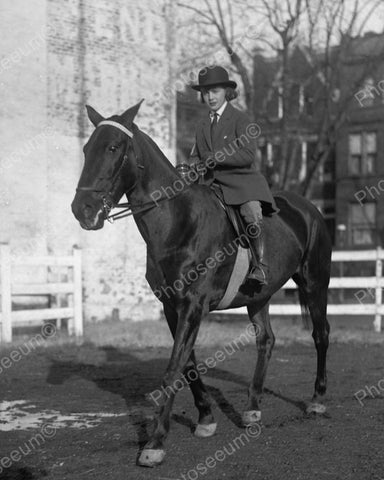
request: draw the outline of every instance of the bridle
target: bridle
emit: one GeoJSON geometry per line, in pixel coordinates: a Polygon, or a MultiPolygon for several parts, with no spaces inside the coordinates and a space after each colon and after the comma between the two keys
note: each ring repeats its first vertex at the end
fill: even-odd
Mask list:
{"type": "MultiPolygon", "coordinates": [[[[112,178],[107,179],[111,181],[111,186],[109,191],[87,186],[78,186],[75,191],[87,191],[100,194],[103,205],[104,219],[105,219],[112,223],[116,220],[138,213],[144,212],[154,208],[161,201],[174,198],[181,192],[171,197],[167,196],[161,197],[155,201],[153,200],[138,205],[134,205],[129,202],[125,202],[116,204],[113,200],[113,195],[114,187],[119,177],[125,166],[128,159],[128,146],[127,151],[124,153],[122,161],[118,169],[112,178]],[[110,214],[113,208],[119,208],[123,210],[114,214],[110,214]]],[[[108,125],[117,128],[124,132],[129,138],[133,140],[134,134],[120,123],[110,120],[103,120],[97,124],[97,129],[99,126],[108,125]]],[[[137,168],[144,169],[145,167],[138,162],[138,158],[135,151],[135,158],[137,168]]],[[[128,196],[134,189],[137,185],[138,179],[136,181],[126,194],[128,196]]],[[[133,149],[135,150],[134,143],[133,144],[133,149]]]]}

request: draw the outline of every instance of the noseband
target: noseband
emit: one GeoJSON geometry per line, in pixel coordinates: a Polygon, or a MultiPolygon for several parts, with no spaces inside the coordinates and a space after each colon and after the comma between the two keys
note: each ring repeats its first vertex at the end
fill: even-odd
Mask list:
{"type": "MultiPolygon", "coordinates": [[[[125,202],[117,204],[112,199],[114,186],[127,162],[128,158],[127,152],[123,154],[123,159],[120,166],[117,171],[111,179],[111,187],[109,192],[104,190],[86,186],[76,188],[76,192],[81,191],[87,191],[100,194],[103,205],[104,218],[111,223],[121,218],[152,209],[160,202],[167,199],[173,198],[178,195],[171,197],[162,197],[156,201],[152,200],[139,205],[133,205],[129,202],[125,202]],[[113,208],[121,208],[123,210],[115,214],[110,215],[110,213],[113,208]],[[136,209],[133,212],[132,208],[136,209]]],[[[107,125],[117,128],[123,132],[133,140],[134,134],[124,126],[117,122],[110,120],[104,120],[99,122],[96,128],[100,126],[107,125]]],[[[144,170],[144,166],[139,163],[135,152],[136,167],[144,170]]],[[[126,194],[127,196],[136,187],[138,180],[136,181],[126,194]]]]}

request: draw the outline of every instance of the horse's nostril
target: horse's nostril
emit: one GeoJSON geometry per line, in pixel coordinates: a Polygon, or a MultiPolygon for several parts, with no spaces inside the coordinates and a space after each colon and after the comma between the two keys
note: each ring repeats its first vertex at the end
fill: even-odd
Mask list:
{"type": "Polygon", "coordinates": [[[85,218],[89,218],[92,214],[92,207],[88,205],[85,205],[83,209],[83,211],[85,218]]]}

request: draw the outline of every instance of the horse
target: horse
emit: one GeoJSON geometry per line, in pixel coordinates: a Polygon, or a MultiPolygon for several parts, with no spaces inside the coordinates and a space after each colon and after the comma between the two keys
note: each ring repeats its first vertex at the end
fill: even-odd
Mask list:
{"type": "MultiPolygon", "coordinates": [[[[174,340],[172,353],[162,381],[162,397],[153,432],[138,457],[138,465],[154,467],[165,459],[165,442],[170,426],[170,415],[176,392],[172,387],[183,373],[190,380],[189,384],[198,412],[198,421],[194,433],[198,437],[208,437],[214,434],[217,426],[212,413],[211,401],[196,365],[194,346],[201,322],[209,313],[217,308],[224,295],[236,262],[236,255],[221,255],[220,261],[212,262],[216,253],[234,242],[237,235],[217,197],[209,187],[191,181],[180,188],[181,177],[153,140],[133,123],[142,101],[120,114],[105,118],[90,106],[86,106],[89,119],[95,128],[84,147],[85,160],[72,205],[72,212],[84,230],[96,230],[102,228],[111,211],[125,194],[135,222],[147,246],[147,263],[146,278],[151,288],[161,301],[166,319],[174,340]],[[193,270],[196,274],[192,282],[188,274],[193,270]]],[[[317,370],[313,396],[306,411],[320,413],[325,411],[324,402],[327,384],[326,361],[330,327],[326,315],[331,259],[331,242],[323,217],[311,202],[293,193],[281,191],[274,195],[280,213],[264,218],[264,232],[266,239],[265,259],[269,269],[269,284],[260,288],[239,288],[228,308],[245,306],[256,333],[257,359],[254,375],[249,387],[247,404],[242,416],[243,426],[257,425],[260,420],[260,402],[268,366],[275,340],[270,323],[268,309],[271,297],[291,278],[297,283],[303,315],[312,321],[312,333],[317,353],[317,370]]]]}

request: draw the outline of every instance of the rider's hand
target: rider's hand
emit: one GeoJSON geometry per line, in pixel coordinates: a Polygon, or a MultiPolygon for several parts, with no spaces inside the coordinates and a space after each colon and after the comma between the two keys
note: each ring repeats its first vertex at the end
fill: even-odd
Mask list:
{"type": "Polygon", "coordinates": [[[195,162],[196,163],[192,164],[192,168],[194,168],[199,175],[203,175],[206,173],[207,169],[207,168],[204,161],[200,160],[201,161],[195,162]]]}
{"type": "Polygon", "coordinates": [[[213,158],[214,156],[214,152],[209,151],[205,151],[207,152],[204,152],[201,159],[202,159],[202,161],[206,163],[208,159],[213,158]]]}

